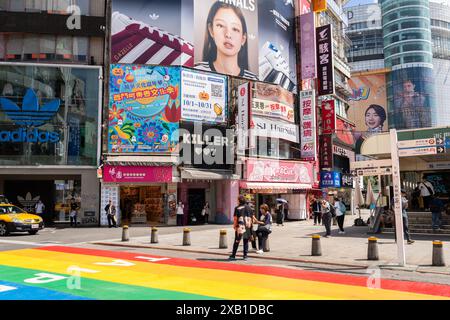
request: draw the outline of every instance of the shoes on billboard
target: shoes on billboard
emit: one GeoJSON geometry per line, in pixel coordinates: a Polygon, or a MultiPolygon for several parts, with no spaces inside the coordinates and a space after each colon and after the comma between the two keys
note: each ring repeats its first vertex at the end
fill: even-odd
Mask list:
{"type": "Polygon", "coordinates": [[[294,90],[296,86],[294,82],[289,78],[289,65],[283,56],[280,50],[277,49],[273,43],[266,42],[260,51],[259,68],[260,79],[264,81],[273,83],[279,85],[285,89],[290,91],[294,90]]]}
{"type": "Polygon", "coordinates": [[[147,64],[160,65],[181,65],[191,67],[194,65],[194,46],[189,42],[164,30],[148,25],[143,22],[134,20],[127,16],[115,11],[112,15],[112,37],[111,58],[113,63],[147,64]]]}

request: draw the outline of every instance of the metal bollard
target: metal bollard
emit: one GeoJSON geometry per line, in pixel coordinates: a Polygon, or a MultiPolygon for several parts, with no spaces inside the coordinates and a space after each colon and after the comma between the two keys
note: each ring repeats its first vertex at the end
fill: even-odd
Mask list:
{"type": "Polygon", "coordinates": [[[156,243],[160,242],[158,240],[158,229],[156,227],[152,227],[151,232],[151,243],[156,243]]]}
{"type": "Polygon", "coordinates": [[[378,245],[377,240],[379,240],[375,237],[370,237],[368,240],[368,260],[379,260],[378,245]]]}
{"type": "Polygon", "coordinates": [[[190,235],[190,231],[192,231],[188,228],[184,228],[183,233],[183,246],[190,246],[191,244],[190,235]]]}
{"type": "Polygon", "coordinates": [[[122,242],[129,241],[129,229],[127,225],[125,225],[123,226],[122,237],[122,242]]]}
{"type": "Polygon", "coordinates": [[[435,266],[445,266],[444,256],[443,249],[443,242],[441,241],[436,240],[434,241],[433,242],[433,246],[432,261],[432,265],[435,266]]]}
{"type": "Polygon", "coordinates": [[[263,252],[270,252],[269,240],[269,236],[267,234],[264,238],[263,236],[262,242],[263,252]]]}
{"type": "Polygon", "coordinates": [[[312,238],[312,251],[311,255],[314,256],[321,256],[322,254],[321,250],[320,237],[321,239],[320,235],[313,235],[312,238]]]}
{"type": "Polygon", "coordinates": [[[220,230],[219,247],[219,249],[226,249],[228,248],[227,237],[227,231],[225,230],[220,230]]]}

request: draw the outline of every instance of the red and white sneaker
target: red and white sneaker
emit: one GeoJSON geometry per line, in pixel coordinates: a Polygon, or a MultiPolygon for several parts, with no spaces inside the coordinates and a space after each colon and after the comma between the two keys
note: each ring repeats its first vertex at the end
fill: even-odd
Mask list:
{"type": "Polygon", "coordinates": [[[143,22],[134,20],[119,12],[112,13],[112,38],[111,59],[113,63],[147,64],[154,65],[178,65],[190,67],[194,66],[194,45],[180,37],[155,27],[149,26],[143,22]]]}

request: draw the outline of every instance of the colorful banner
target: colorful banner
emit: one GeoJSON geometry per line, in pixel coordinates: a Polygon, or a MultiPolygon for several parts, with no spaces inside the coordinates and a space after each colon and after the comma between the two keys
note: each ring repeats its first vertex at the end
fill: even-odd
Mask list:
{"type": "Polygon", "coordinates": [[[238,105],[238,115],[237,119],[238,123],[237,152],[239,154],[245,154],[245,151],[248,146],[249,126],[249,93],[250,83],[244,83],[238,87],[237,99],[238,105]]]}
{"type": "Polygon", "coordinates": [[[247,181],[262,182],[273,182],[294,183],[313,184],[313,179],[312,164],[305,162],[278,161],[272,160],[267,160],[247,159],[246,173],[245,177],[247,181]]]}
{"type": "Polygon", "coordinates": [[[333,100],[326,100],[322,102],[322,126],[323,130],[322,134],[329,135],[334,133],[336,129],[336,120],[335,101],[333,100]]]}
{"type": "Polygon", "coordinates": [[[336,121],[336,140],[341,143],[349,146],[353,148],[355,144],[354,131],[355,126],[347,121],[343,120],[344,119],[337,118],[336,121]]]}
{"type": "Polygon", "coordinates": [[[327,25],[316,28],[317,56],[317,61],[318,91],[318,96],[326,95],[330,95],[334,94],[334,69],[333,56],[332,33],[332,25],[327,25]]]}
{"type": "Polygon", "coordinates": [[[109,124],[108,136],[109,140],[109,152],[116,153],[163,152],[174,152],[178,144],[178,125],[181,115],[179,92],[180,80],[180,68],[174,67],[170,68],[166,67],[139,66],[133,65],[116,65],[111,65],[110,89],[109,124]]]}
{"type": "Polygon", "coordinates": [[[182,69],[181,74],[182,100],[181,98],[181,116],[183,120],[222,123],[227,121],[227,106],[226,102],[227,92],[227,77],[215,74],[200,72],[186,69],[182,69]]]}
{"type": "Polygon", "coordinates": [[[152,182],[165,183],[172,182],[172,167],[155,167],[133,166],[116,166],[104,165],[103,170],[103,182],[122,183],[152,182]]]}
{"type": "Polygon", "coordinates": [[[252,99],[252,115],[267,116],[265,117],[277,118],[288,122],[295,123],[294,111],[294,107],[290,105],[286,105],[282,103],[275,102],[264,100],[256,99],[252,99]]]}
{"type": "Polygon", "coordinates": [[[197,68],[204,71],[209,71],[277,84],[290,91],[296,92],[296,82],[295,13],[293,0],[287,2],[274,0],[260,1],[179,0],[170,1],[161,0],[112,0],[112,36],[111,59],[113,63],[122,63],[160,65],[179,65],[197,68]],[[226,38],[223,33],[223,29],[231,31],[226,38]]]}
{"type": "Polygon", "coordinates": [[[315,161],[317,156],[316,149],[316,138],[317,134],[316,117],[315,90],[311,90],[309,91],[300,91],[300,126],[301,148],[301,159],[307,161],[315,161]]]}
{"type": "Polygon", "coordinates": [[[315,12],[309,12],[311,13],[304,14],[300,16],[300,32],[301,48],[300,52],[301,56],[301,79],[304,80],[309,79],[313,79],[317,77],[316,70],[316,41],[315,34],[316,36],[315,21],[315,12]]]}
{"type": "Polygon", "coordinates": [[[333,167],[333,161],[332,136],[330,135],[321,135],[320,138],[320,168],[323,169],[332,169],[333,167]]]}
{"type": "Polygon", "coordinates": [[[278,139],[283,139],[292,142],[299,143],[299,130],[298,125],[291,123],[287,123],[262,117],[252,116],[250,127],[251,129],[251,135],[252,139],[259,137],[264,137],[278,139]]]}

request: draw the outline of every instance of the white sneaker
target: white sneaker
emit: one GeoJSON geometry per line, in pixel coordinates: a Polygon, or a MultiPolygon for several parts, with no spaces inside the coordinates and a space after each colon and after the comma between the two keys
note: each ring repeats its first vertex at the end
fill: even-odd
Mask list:
{"type": "Polygon", "coordinates": [[[257,250],[256,253],[259,254],[263,254],[263,250],[257,250]]]}

